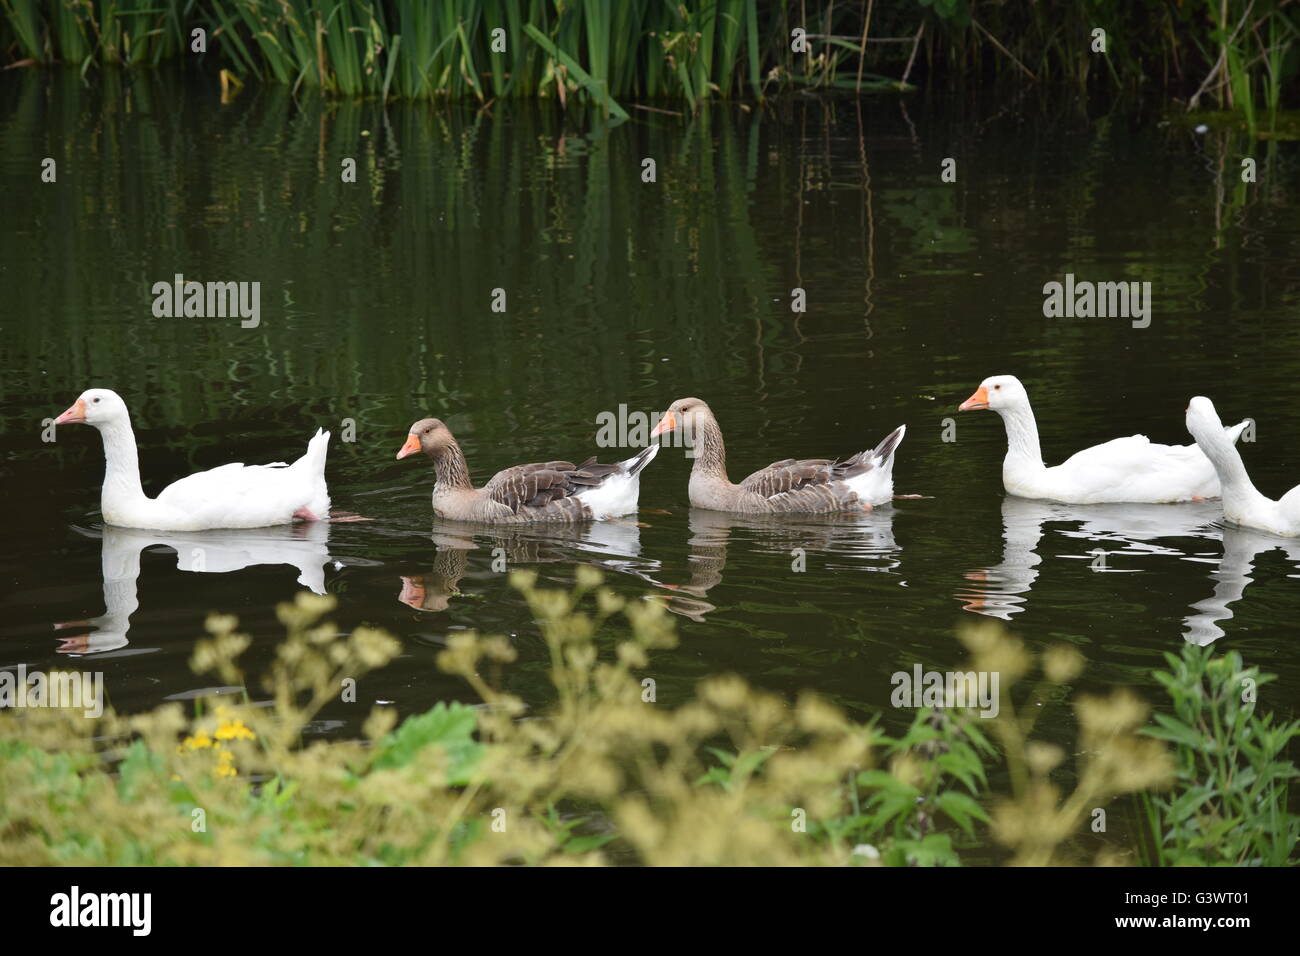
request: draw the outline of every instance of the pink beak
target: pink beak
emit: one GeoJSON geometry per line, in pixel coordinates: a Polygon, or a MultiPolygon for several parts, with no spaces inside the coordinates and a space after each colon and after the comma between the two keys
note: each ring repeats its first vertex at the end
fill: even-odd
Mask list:
{"type": "Polygon", "coordinates": [[[85,423],[85,416],[86,410],[84,401],[79,398],[76,402],[56,418],[54,424],[59,425],[73,423],[85,423]]]}

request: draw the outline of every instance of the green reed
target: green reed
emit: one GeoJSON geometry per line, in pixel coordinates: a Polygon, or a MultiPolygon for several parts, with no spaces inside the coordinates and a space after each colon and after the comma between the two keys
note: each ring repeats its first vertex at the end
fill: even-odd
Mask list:
{"type": "Polygon", "coordinates": [[[7,35],[3,36],[5,46],[11,48],[16,47],[22,57],[40,61],[44,59],[44,28],[38,0],[0,0],[0,8],[3,12],[7,35]]]}
{"type": "Polygon", "coordinates": [[[53,5],[52,32],[57,42],[57,46],[64,60],[75,66],[82,66],[89,57],[93,44],[88,34],[92,30],[93,6],[91,0],[66,0],[53,5]]]}
{"type": "Polygon", "coordinates": [[[494,99],[537,97],[594,104],[613,116],[626,115],[619,101],[677,100],[693,109],[702,101],[797,88],[898,91],[914,80],[930,85],[1008,84],[1131,93],[1154,85],[1194,108],[1204,99],[1237,112],[1252,131],[1267,115],[1270,128],[1300,84],[1300,17],[1289,0],[1214,0],[1174,5],[1157,0],[1096,0],[1075,4],[1007,4],[984,0],[909,0],[890,4],[865,0],[629,0],[0,0],[0,49],[7,59],[88,68],[99,63],[152,64],[189,54],[189,31],[202,26],[211,40],[203,65],[296,87],[304,84],[341,97],[494,99]],[[794,50],[793,30],[806,33],[807,51],[794,50]],[[1105,30],[1106,52],[1094,50],[1096,29],[1105,30]]]}
{"type": "Polygon", "coordinates": [[[95,22],[99,29],[100,55],[108,64],[124,64],[128,66],[156,65],[182,47],[185,42],[185,24],[193,4],[160,7],[156,0],[110,0],[100,6],[100,15],[95,22]]]}

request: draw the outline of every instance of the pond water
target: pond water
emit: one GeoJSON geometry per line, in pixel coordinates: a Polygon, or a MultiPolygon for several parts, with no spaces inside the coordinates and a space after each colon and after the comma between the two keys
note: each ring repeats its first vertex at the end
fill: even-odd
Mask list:
{"type": "MultiPolygon", "coordinates": [[[[533,705],[546,703],[545,656],[526,608],[499,567],[535,567],[545,583],[568,584],[578,563],[596,564],[622,595],[664,599],[677,614],[680,646],[653,659],[660,703],[680,703],[700,676],[727,671],[788,695],[806,687],[894,728],[910,717],[888,708],[894,671],[953,668],[965,657],[954,629],[975,620],[1000,617],[1033,648],[1070,642],[1091,661],[1084,686],[1132,685],[1159,701],[1149,670],[1188,639],[1234,650],[1282,678],[1265,689],[1265,709],[1292,712],[1300,686],[1300,544],[1219,527],[1215,505],[1065,507],[1005,497],[999,475],[1006,437],[995,415],[955,411],[986,375],[1016,373],[1032,394],[1048,462],[1122,434],[1184,444],[1183,409],[1192,394],[1210,395],[1227,421],[1253,416],[1258,440],[1242,448],[1259,488],[1275,496],[1300,480],[1300,151],[1293,142],[1252,144],[1229,133],[1199,134],[1150,110],[936,100],[788,98],[764,110],[715,105],[693,121],[644,111],[617,128],[549,105],[337,105],[261,87],[223,105],[213,84],[166,73],[92,78],[15,71],[0,78],[0,176],[6,223],[0,238],[0,474],[6,506],[0,554],[0,666],[101,669],[112,705],[127,712],[194,695],[212,682],[191,674],[187,661],[209,611],[233,612],[256,641],[245,662],[260,673],[282,634],[273,609],[302,585],[338,595],[338,625],[377,624],[403,640],[403,656],[361,682],[360,704],[327,707],[315,733],[353,734],[376,699],[410,713],[469,693],[433,663],[447,634],[462,627],[512,635],[521,655],[508,680],[533,705]],[[690,509],[684,452],[667,448],[644,474],[639,518],[580,528],[494,532],[433,522],[427,462],[393,459],[414,419],[437,414],[456,432],[478,482],[511,463],[593,455],[600,412],[655,412],[685,394],[706,398],[723,424],[733,479],[778,458],[850,455],[907,423],[895,473],[898,494],[921,495],[858,517],[755,520],[690,509]],[[146,491],[221,462],[295,459],[318,425],[334,429],[328,469],[334,505],[371,521],[223,534],[171,535],[103,528],[98,515],[102,444],[91,428],[64,428],[47,444],[40,428],[90,385],[118,389],[132,409],[146,491]],[[1069,274],[1092,281],[1151,281],[1151,324],[1140,329],[1126,318],[1044,318],[1043,284],[1069,274]],[[261,282],[260,321],[154,317],[151,285],[180,273],[193,280],[261,282]],[[1257,183],[1241,183],[1242,156],[1258,159],[1257,183]],[[56,159],[57,182],[40,183],[43,158],[56,159]],[[341,182],[343,159],[357,160],[357,183],[341,182]],[[807,312],[791,311],[792,289],[806,290],[807,312]],[[506,290],[506,312],[491,311],[494,289],[506,290]],[[947,157],[956,159],[956,183],[940,178],[947,157]],[[641,179],[645,157],[656,160],[656,182],[641,179]]],[[[1066,701],[1042,717],[1045,736],[1070,743],[1076,728],[1066,701]]]]}

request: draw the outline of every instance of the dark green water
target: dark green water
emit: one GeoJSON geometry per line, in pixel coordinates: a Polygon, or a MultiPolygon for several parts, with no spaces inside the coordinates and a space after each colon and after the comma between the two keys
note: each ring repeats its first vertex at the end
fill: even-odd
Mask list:
{"type": "MultiPolygon", "coordinates": [[[[245,662],[258,674],[281,634],[273,608],[295,591],[300,565],[339,598],[339,625],[377,624],[403,639],[404,656],[361,682],[359,704],[328,707],[318,732],[354,733],[374,699],[414,712],[467,692],[433,665],[440,641],[462,627],[513,635],[521,656],[510,679],[531,702],[545,703],[544,654],[524,606],[494,566],[494,551],[563,585],[579,561],[599,565],[622,594],[667,599],[679,613],[680,647],[653,660],[660,702],[678,704],[700,676],[730,670],[773,690],[817,689],[861,717],[887,710],[895,670],[947,669],[963,660],[953,629],[981,614],[1003,616],[1033,648],[1069,641],[1091,660],[1085,685],[1132,684],[1159,701],[1149,670],[1189,637],[1237,650],[1282,679],[1264,688],[1265,709],[1292,710],[1300,687],[1300,546],[1219,529],[1214,505],[1070,508],[1004,499],[999,476],[1005,438],[995,415],[954,411],[986,375],[1011,371],[1030,387],[1049,462],[1126,433],[1184,444],[1183,409],[1191,394],[1211,395],[1226,420],[1255,417],[1259,440],[1244,452],[1259,488],[1275,496],[1300,480],[1300,149],[1195,133],[1142,111],[1092,115],[1031,105],[789,99],[768,110],[713,109],[692,122],[646,113],[613,130],[548,108],[327,105],[268,87],[222,105],[213,89],[168,76],[98,77],[88,87],[54,73],[0,77],[0,372],[0,480],[4,485],[0,665],[103,669],[112,704],[132,711],[209,686],[186,663],[209,610],[235,612],[256,641],[245,662]],[[423,459],[393,461],[412,420],[437,414],[457,433],[478,481],[512,463],[595,454],[596,414],[624,405],[649,414],[686,394],[709,400],[726,432],[733,479],[779,457],[853,454],[905,422],[895,490],[925,496],[858,518],[765,522],[691,511],[682,450],[666,450],[644,475],[639,519],[572,531],[491,533],[430,525],[431,473],[423,459]],[[90,385],[116,388],[131,405],[148,493],[202,467],[295,458],[317,425],[335,429],[328,471],[335,506],[373,521],[206,538],[207,573],[185,570],[190,539],[108,531],[97,520],[102,447],[93,429],[68,427],[43,444],[40,427],[90,385]],[[261,322],[153,317],[151,285],[179,273],[194,279],[262,282],[261,322]],[[1153,320],[1043,318],[1042,285],[1069,272],[1094,281],[1152,281],[1153,320]],[[1245,149],[1258,159],[1259,183],[1244,187],[1237,173],[1245,149]],[[357,158],[358,183],[339,182],[343,158],[357,158]],[[943,158],[957,158],[958,182],[940,182],[943,158]],[[808,312],[791,313],[792,288],[807,290],[808,312]],[[57,159],[57,183],[39,181],[45,156],[57,159]],[[641,182],[642,158],[656,158],[658,182],[641,182]],[[492,289],[505,288],[508,312],[491,312],[492,289]],[[53,625],[101,616],[99,630],[53,625]],[[343,419],[356,421],[355,442],[340,441],[343,419]]],[[[1072,741],[1074,721],[1064,702],[1040,722],[1047,737],[1072,741]]]]}

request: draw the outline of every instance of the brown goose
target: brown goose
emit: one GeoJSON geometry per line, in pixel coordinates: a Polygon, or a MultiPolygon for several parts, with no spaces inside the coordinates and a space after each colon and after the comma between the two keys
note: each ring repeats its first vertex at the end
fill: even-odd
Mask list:
{"type": "Polygon", "coordinates": [[[709,406],[697,397],[675,400],[651,434],[656,436],[681,428],[696,455],[689,483],[689,500],[694,507],[740,513],[825,513],[855,509],[868,510],[893,498],[892,470],[894,454],[905,433],[905,425],[894,430],[877,447],[841,461],[823,459],[778,461],[748,476],[739,484],[732,484],[726,473],[725,449],[720,428],[709,406]]]}
{"type": "Polygon", "coordinates": [[[395,457],[401,459],[422,450],[434,463],[436,480],[431,499],[434,513],[442,517],[463,521],[491,523],[568,522],[603,519],[636,512],[639,492],[639,474],[657,454],[658,445],[652,444],[627,461],[602,465],[593,457],[579,465],[565,461],[525,464],[501,470],[480,490],[473,487],[464,455],[447,426],[436,418],[426,418],[412,425],[406,441],[395,457]]]}

